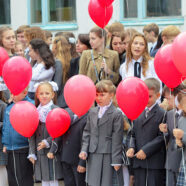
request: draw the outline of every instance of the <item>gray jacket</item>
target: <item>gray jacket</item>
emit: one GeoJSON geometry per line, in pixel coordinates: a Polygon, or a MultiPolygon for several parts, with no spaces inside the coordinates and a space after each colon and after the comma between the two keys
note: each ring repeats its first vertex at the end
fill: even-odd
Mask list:
{"type": "Polygon", "coordinates": [[[87,153],[110,153],[112,157],[112,161],[111,164],[122,164],[122,158],[121,154],[122,150],[123,128],[123,118],[122,113],[118,110],[112,105],[111,105],[100,120],[98,123],[98,114],[99,108],[97,107],[91,109],[88,115],[86,126],[85,126],[82,139],[82,147],[81,151],[83,151],[87,153]]]}

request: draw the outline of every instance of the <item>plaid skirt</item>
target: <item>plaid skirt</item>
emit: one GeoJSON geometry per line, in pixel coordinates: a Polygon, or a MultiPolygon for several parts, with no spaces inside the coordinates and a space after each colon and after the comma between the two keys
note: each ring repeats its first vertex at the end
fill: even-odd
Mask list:
{"type": "Polygon", "coordinates": [[[186,177],[185,172],[186,174],[185,170],[186,172],[185,166],[186,168],[186,163],[183,167],[183,165],[181,165],[177,180],[177,182],[176,186],[186,186],[186,177]]]}
{"type": "Polygon", "coordinates": [[[2,152],[2,149],[0,149],[0,166],[6,166],[7,164],[7,152],[6,154],[2,152]]]}

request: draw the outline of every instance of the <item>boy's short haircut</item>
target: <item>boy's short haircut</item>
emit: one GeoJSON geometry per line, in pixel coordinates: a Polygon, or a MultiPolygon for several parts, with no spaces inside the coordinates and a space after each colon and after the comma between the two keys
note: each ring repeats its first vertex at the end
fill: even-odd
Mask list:
{"type": "Polygon", "coordinates": [[[186,98],[186,89],[182,89],[178,94],[177,99],[180,104],[182,100],[185,96],[186,98]]]}
{"type": "Polygon", "coordinates": [[[51,38],[49,37],[53,37],[52,32],[51,32],[47,30],[44,31],[46,39],[51,38]]]}
{"type": "Polygon", "coordinates": [[[159,93],[160,91],[160,84],[159,80],[158,80],[155,78],[149,78],[144,81],[148,88],[148,89],[153,90],[156,92],[154,93],[159,93]]]}
{"type": "Polygon", "coordinates": [[[108,25],[108,31],[112,34],[115,32],[123,32],[124,30],[124,25],[122,23],[118,22],[116,22],[112,23],[109,27],[108,25]]]}
{"type": "Polygon", "coordinates": [[[24,33],[25,30],[31,27],[28,25],[23,25],[19,27],[18,28],[15,32],[16,35],[22,33],[24,33]]]}
{"type": "Polygon", "coordinates": [[[112,81],[110,80],[103,80],[99,81],[96,85],[96,92],[100,93],[104,92],[113,93],[115,94],[116,90],[116,88],[112,81]]]}
{"type": "Polygon", "coordinates": [[[149,24],[145,26],[144,25],[143,32],[145,31],[149,33],[152,31],[154,32],[156,38],[157,36],[158,38],[159,32],[159,28],[157,24],[153,23],[149,24]]]}
{"type": "Polygon", "coordinates": [[[170,25],[166,27],[163,29],[161,36],[162,34],[162,37],[165,36],[168,38],[171,37],[175,37],[181,33],[178,27],[177,27],[173,25],[170,25]]]}

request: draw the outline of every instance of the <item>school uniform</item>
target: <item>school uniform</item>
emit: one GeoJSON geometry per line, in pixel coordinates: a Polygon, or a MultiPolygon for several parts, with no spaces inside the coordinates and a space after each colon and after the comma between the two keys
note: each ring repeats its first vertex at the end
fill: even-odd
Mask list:
{"type": "MultiPolygon", "coordinates": [[[[6,108],[3,122],[2,139],[2,145],[6,147],[8,156],[8,162],[7,166],[8,180],[9,186],[15,186],[19,185],[24,186],[33,186],[33,168],[31,163],[27,158],[29,150],[28,138],[25,137],[19,134],[19,133],[15,131],[10,122],[10,112],[12,108],[15,105],[12,101],[6,108]]],[[[27,101],[33,103],[34,103],[27,95],[23,100],[23,101],[27,101]]]]}
{"type": "Polygon", "coordinates": [[[168,140],[167,156],[166,161],[165,167],[167,171],[167,179],[166,181],[168,186],[176,186],[177,178],[179,170],[181,159],[182,154],[181,153],[181,149],[176,148],[175,138],[173,135],[173,129],[178,127],[178,121],[181,116],[181,113],[177,112],[174,108],[173,110],[167,112],[167,121],[168,133],[169,135],[167,140],[168,140]],[[175,124],[174,122],[175,119],[175,124]]]}
{"type": "Polygon", "coordinates": [[[99,54],[97,51],[93,50],[87,50],[83,51],[82,55],[80,59],[79,66],[79,74],[82,74],[87,76],[95,83],[99,80],[105,79],[109,79],[110,80],[115,84],[117,84],[119,77],[119,66],[120,68],[119,56],[117,52],[109,49],[107,48],[105,48],[103,52],[103,54],[99,54]],[[102,70],[102,63],[104,60],[107,65],[108,69],[110,69],[111,73],[109,74],[104,73],[102,70]]]}
{"type": "Polygon", "coordinates": [[[55,67],[54,65],[55,70],[54,77],[53,75],[52,81],[56,82],[58,86],[57,97],[57,105],[60,107],[62,107],[63,103],[62,102],[63,92],[64,86],[62,81],[63,71],[62,64],[59,60],[55,60],[55,67]]]}
{"type": "Polygon", "coordinates": [[[156,48],[157,44],[157,40],[154,44],[153,42],[153,45],[150,50],[150,55],[151,57],[155,57],[156,53],[158,52],[158,48],[156,48]]]}
{"type": "Polygon", "coordinates": [[[35,93],[35,89],[34,85],[37,83],[45,81],[51,81],[54,75],[55,71],[56,70],[52,67],[51,67],[48,69],[46,69],[45,65],[41,63],[37,63],[37,61],[34,66],[32,68],[32,78],[29,84],[28,92],[28,96],[32,99],[34,99],[35,93]]]}
{"type": "Polygon", "coordinates": [[[85,179],[85,173],[78,173],[77,170],[78,165],[82,166],[86,168],[86,161],[84,160],[79,159],[79,154],[81,149],[81,145],[83,130],[86,124],[87,116],[87,114],[86,114],[79,118],[68,108],[66,109],[71,117],[71,123],[70,127],[66,133],[62,136],[62,143],[61,156],[62,168],[63,166],[64,180],[65,186],[86,186],[85,179]]]}
{"type": "Polygon", "coordinates": [[[181,162],[179,172],[177,179],[177,185],[175,186],[185,186],[186,184],[186,177],[185,173],[186,161],[185,162],[186,158],[186,151],[185,147],[186,143],[186,117],[184,116],[180,117],[180,118],[178,122],[178,128],[184,131],[184,134],[182,138],[183,148],[183,153],[181,162]]]}
{"type": "Polygon", "coordinates": [[[134,158],[133,164],[134,172],[135,186],[163,186],[165,181],[165,168],[164,170],[165,162],[165,144],[163,135],[159,130],[159,124],[162,123],[164,117],[165,111],[159,107],[157,103],[151,107],[151,109],[147,115],[145,110],[134,122],[134,126],[132,130],[132,135],[128,145],[129,145],[129,148],[134,148],[136,153],[140,150],[142,149],[146,155],[146,159],[145,160],[141,160],[136,158],[134,158]]]}
{"type": "Polygon", "coordinates": [[[153,60],[149,60],[148,63],[149,66],[146,72],[146,76],[143,75],[143,70],[141,66],[142,60],[143,62],[143,57],[141,56],[137,61],[133,59],[131,60],[133,61],[128,64],[128,71],[127,69],[127,65],[126,60],[120,67],[119,72],[123,80],[124,79],[128,77],[134,77],[134,76],[138,77],[143,80],[147,79],[148,78],[155,78],[159,80],[159,79],[155,71],[154,66],[154,62],[153,60]],[[137,69],[137,73],[135,76],[135,65],[137,69]],[[138,65],[135,64],[138,63],[138,65]]]}
{"type": "Polygon", "coordinates": [[[62,178],[62,169],[60,161],[60,155],[58,150],[58,146],[60,142],[60,138],[56,138],[53,142],[46,128],[46,124],[45,123],[46,117],[50,110],[54,109],[55,108],[59,108],[55,105],[54,105],[52,101],[45,105],[46,109],[42,111],[42,115],[40,115],[39,107],[38,109],[40,121],[37,129],[33,136],[31,138],[29,142],[29,154],[28,158],[33,158],[36,160],[35,165],[35,179],[39,181],[49,181],[58,180],[62,178]],[[47,147],[42,149],[38,151],[37,150],[38,143],[42,142],[40,141],[44,141],[47,145],[47,147]],[[48,151],[54,154],[55,158],[50,160],[47,156],[48,151]]]}
{"type": "MultiPolygon", "coordinates": [[[[112,186],[112,178],[114,169],[113,165],[122,165],[122,148],[123,132],[123,118],[122,113],[118,110],[112,105],[107,106],[107,109],[104,114],[100,114],[101,108],[97,107],[91,109],[88,115],[87,122],[83,132],[82,143],[82,147],[81,152],[87,153],[88,158],[88,162],[86,176],[88,185],[93,186],[112,186]]],[[[118,181],[120,181],[119,185],[123,185],[122,166],[117,172],[118,177],[118,181]]]]}
{"type": "Polygon", "coordinates": [[[75,75],[79,74],[79,67],[80,55],[79,57],[71,59],[70,64],[69,74],[69,78],[70,78],[75,75]]]}

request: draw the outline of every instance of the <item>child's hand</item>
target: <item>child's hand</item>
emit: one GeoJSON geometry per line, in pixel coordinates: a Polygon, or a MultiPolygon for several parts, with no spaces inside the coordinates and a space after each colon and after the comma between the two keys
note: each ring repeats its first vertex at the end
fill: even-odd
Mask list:
{"type": "Polygon", "coordinates": [[[139,150],[136,154],[136,158],[139,159],[143,160],[146,159],[146,155],[143,150],[139,150]]]}
{"type": "Polygon", "coordinates": [[[87,154],[85,152],[81,152],[79,155],[79,158],[83,160],[86,160],[87,158],[87,154]]]}
{"type": "Polygon", "coordinates": [[[6,147],[3,147],[3,153],[6,153],[7,151],[6,147]]]}
{"type": "Polygon", "coordinates": [[[119,165],[120,166],[116,165],[118,166],[114,166],[115,171],[118,171],[119,170],[121,166],[119,165]]]}
{"type": "Polygon", "coordinates": [[[46,145],[42,140],[38,145],[37,149],[38,151],[44,148],[46,148],[46,145]]]}
{"type": "Polygon", "coordinates": [[[77,172],[81,173],[85,173],[86,172],[86,168],[82,166],[78,165],[77,170],[77,172]]]}
{"type": "Polygon", "coordinates": [[[183,144],[181,140],[177,139],[176,138],[176,143],[178,147],[183,147],[183,144]]]}
{"type": "Polygon", "coordinates": [[[34,158],[29,158],[29,160],[34,166],[35,162],[34,158]]]}
{"type": "Polygon", "coordinates": [[[159,126],[160,131],[164,133],[167,133],[168,132],[167,128],[167,124],[161,123],[159,126]]]}
{"type": "Polygon", "coordinates": [[[50,159],[54,159],[54,154],[50,152],[48,154],[47,152],[47,157],[50,159]]]}
{"type": "Polygon", "coordinates": [[[176,139],[182,139],[183,135],[184,135],[184,131],[180,129],[173,129],[173,134],[176,139]]]}
{"type": "Polygon", "coordinates": [[[134,154],[134,149],[133,148],[129,148],[127,151],[126,155],[130,158],[133,158],[134,154]]]}

